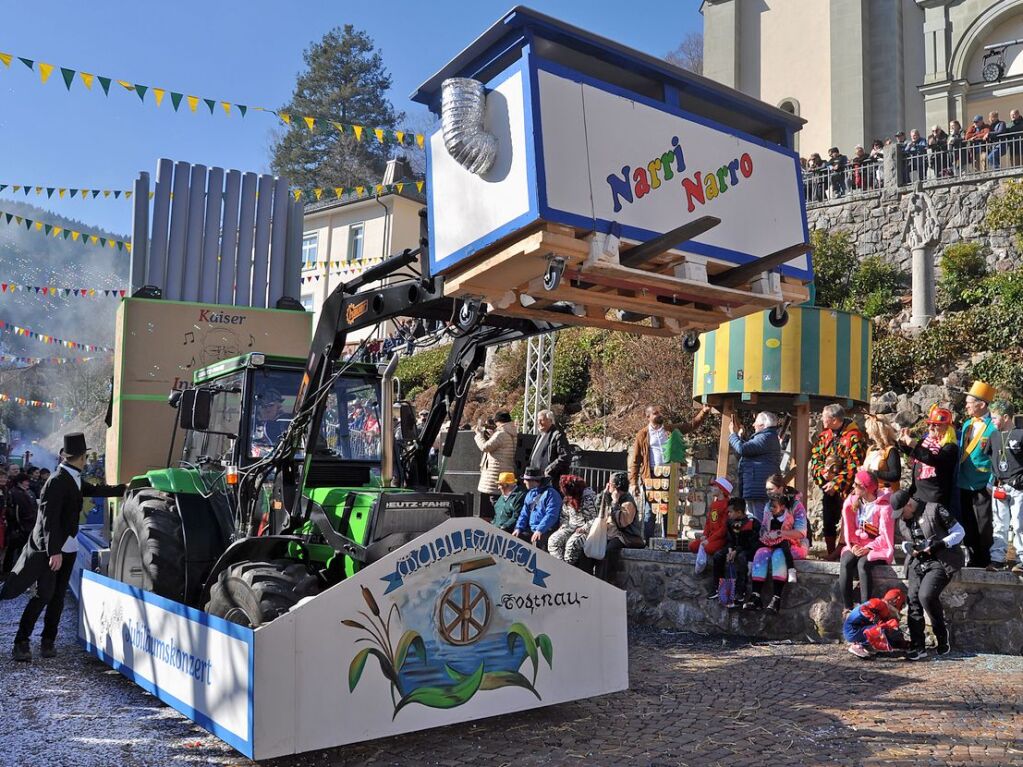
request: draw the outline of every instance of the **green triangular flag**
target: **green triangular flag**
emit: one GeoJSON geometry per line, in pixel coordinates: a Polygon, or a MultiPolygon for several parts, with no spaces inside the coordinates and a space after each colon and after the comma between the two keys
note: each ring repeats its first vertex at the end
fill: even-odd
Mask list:
{"type": "Polygon", "coordinates": [[[11,221],[13,217],[13,214],[9,213],[5,213],[6,223],[10,224],[11,221]]]}
{"type": "Polygon", "coordinates": [[[23,57],[19,57],[19,60],[23,62],[30,70],[34,70],[34,64],[35,64],[34,60],[28,59],[23,57]]]}
{"type": "Polygon", "coordinates": [[[56,189],[51,187],[52,188],[46,188],[46,190],[48,198],[52,198],[52,195],[56,189]]]}
{"type": "Polygon", "coordinates": [[[172,104],[174,111],[178,111],[179,106],[183,97],[182,93],[171,92],[171,98],[172,104]]]}
{"type": "Polygon", "coordinates": [[[76,189],[69,189],[70,197],[73,198],[77,194],[78,190],[76,189]]]}
{"type": "Polygon", "coordinates": [[[68,239],[71,233],[69,229],[64,229],[62,233],[62,235],[65,240],[68,239]]]}
{"type": "Polygon", "coordinates": [[[678,431],[672,431],[663,449],[663,458],[666,463],[684,463],[686,459],[686,445],[678,431]]]}
{"type": "Polygon", "coordinates": [[[204,98],[204,101],[208,107],[212,116],[213,112],[214,114],[214,109],[216,104],[215,100],[204,98]]]}
{"type": "Polygon", "coordinates": [[[148,86],[137,84],[135,84],[135,88],[136,92],[140,99],[144,104],[144,96],[148,90],[148,86]]]}
{"type": "Polygon", "coordinates": [[[111,78],[101,76],[97,76],[97,80],[98,79],[104,91],[105,95],[109,95],[109,89],[111,82],[111,78]]]}
{"type": "Polygon", "coordinates": [[[102,246],[106,246],[106,242],[107,242],[106,238],[102,237],[98,237],[99,241],[102,246]]]}
{"type": "Polygon", "coordinates": [[[238,104],[236,106],[240,112],[243,118],[246,114],[247,110],[247,106],[238,104]]]}
{"type": "Polygon", "coordinates": [[[67,88],[70,91],[76,72],[73,70],[64,67],[60,67],[61,72],[67,88]]]}
{"type": "Polygon", "coordinates": [[[23,188],[25,196],[28,196],[30,192],[30,186],[26,185],[23,188]]]}
{"type": "Polygon", "coordinates": [[[31,230],[32,226],[34,222],[33,220],[26,218],[25,217],[24,221],[27,230],[31,230]]]}
{"type": "Polygon", "coordinates": [[[113,194],[114,194],[115,199],[119,198],[120,194],[121,194],[121,190],[114,190],[113,194]]]}
{"type": "Polygon", "coordinates": [[[123,245],[124,245],[123,241],[117,241],[117,248],[119,251],[123,250],[123,245]]]}
{"type": "Polygon", "coordinates": [[[52,225],[48,224],[44,224],[44,230],[46,235],[49,235],[52,230],[52,225]]]}
{"type": "Polygon", "coordinates": [[[91,190],[91,194],[93,198],[95,198],[100,194],[100,190],[91,190]]]}
{"type": "Polygon", "coordinates": [[[0,191],[3,191],[6,187],[8,185],[4,184],[0,184],[0,191]]]}

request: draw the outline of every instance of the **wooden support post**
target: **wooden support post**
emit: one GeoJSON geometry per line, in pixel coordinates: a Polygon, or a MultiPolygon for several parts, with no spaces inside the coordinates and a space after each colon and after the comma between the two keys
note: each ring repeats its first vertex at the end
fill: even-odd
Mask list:
{"type": "Polygon", "coordinates": [[[808,466],[810,451],[810,437],[809,432],[810,414],[809,403],[801,403],[796,405],[794,413],[795,428],[793,430],[793,446],[792,453],[796,466],[795,482],[797,489],[803,498],[805,503],[808,496],[808,466]]]}
{"type": "Polygon", "coordinates": [[[731,415],[735,412],[735,406],[731,397],[723,400],[721,411],[721,427],[717,463],[717,476],[727,476],[730,449],[729,444],[731,415]]]}

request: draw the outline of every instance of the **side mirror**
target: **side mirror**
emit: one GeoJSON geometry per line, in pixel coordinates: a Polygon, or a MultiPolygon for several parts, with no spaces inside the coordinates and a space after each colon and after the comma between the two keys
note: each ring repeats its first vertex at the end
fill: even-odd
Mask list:
{"type": "Polygon", "coordinates": [[[411,404],[407,401],[402,401],[398,403],[399,411],[399,424],[401,439],[406,444],[412,442],[417,436],[416,415],[411,404]]]}
{"type": "Polygon", "coordinates": [[[178,404],[179,418],[179,424],[182,429],[201,431],[207,430],[210,424],[212,404],[212,393],[209,389],[201,388],[195,388],[182,391],[178,404]]]}

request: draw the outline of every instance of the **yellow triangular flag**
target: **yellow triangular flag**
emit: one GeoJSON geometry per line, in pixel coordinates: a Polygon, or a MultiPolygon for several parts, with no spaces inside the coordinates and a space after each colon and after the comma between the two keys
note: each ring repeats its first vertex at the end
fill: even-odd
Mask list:
{"type": "Polygon", "coordinates": [[[166,93],[164,89],[153,87],[152,90],[155,100],[157,106],[159,107],[162,103],[162,101],[166,93]]]}
{"type": "Polygon", "coordinates": [[[61,198],[62,199],[67,190],[64,188],[59,188],[58,191],[59,198],[61,198]]]}
{"type": "Polygon", "coordinates": [[[89,237],[90,243],[94,245],[97,244],[99,239],[97,235],[93,235],[89,237]]]}
{"type": "Polygon", "coordinates": [[[124,243],[124,247],[126,251],[126,252],[131,253],[132,246],[131,243],[124,243]]]}
{"type": "Polygon", "coordinates": [[[36,188],[35,186],[35,192],[37,195],[41,195],[42,191],[42,187],[37,186],[36,188]]]}
{"type": "Polygon", "coordinates": [[[422,193],[424,185],[424,182],[420,181],[416,182],[417,192],[422,193]]]}
{"type": "Polygon", "coordinates": [[[23,222],[23,217],[18,215],[15,215],[15,221],[16,219],[18,225],[21,225],[23,222]]]}
{"type": "Polygon", "coordinates": [[[418,146],[421,150],[424,146],[424,136],[421,134],[416,134],[415,139],[418,146]]]}
{"type": "Polygon", "coordinates": [[[316,188],[313,190],[315,196],[317,200],[320,200],[322,196],[322,192],[323,192],[322,188],[316,188]]]}
{"type": "Polygon", "coordinates": [[[357,140],[361,142],[362,138],[363,126],[353,125],[353,130],[356,136],[357,140]]]}
{"type": "Polygon", "coordinates": [[[398,183],[395,185],[397,192],[400,194],[402,192],[404,184],[402,183],[398,183]]]}
{"type": "Polygon", "coordinates": [[[379,143],[384,143],[384,130],[380,128],[375,128],[374,133],[379,143]]]}
{"type": "Polygon", "coordinates": [[[80,232],[72,230],[71,233],[72,240],[77,242],[79,238],[80,234],[80,232]]]}
{"type": "Polygon", "coordinates": [[[356,192],[358,196],[362,196],[364,191],[364,187],[362,186],[357,186],[356,188],[356,192]]]}
{"type": "Polygon", "coordinates": [[[293,191],[294,199],[297,201],[301,199],[302,194],[302,190],[300,189],[296,189],[293,191]]]}
{"type": "Polygon", "coordinates": [[[107,241],[107,246],[112,249],[116,247],[117,241],[111,239],[107,241]]]}
{"type": "Polygon", "coordinates": [[[35,223],[34,221],[34,226],[37,231],[41,231],[43,228],[43,223],[38,221],[36,221],[35,223]]]}
{"type": "Polygon", "coordinates": [[[12,54],[0,52],[0,59],[6,67],[9,67],[12,60],[12,54]]]}
{"type": "Polygon", "coordinates": [[[42,83],[46,83],[53,71],[54,65],[39,61],[38,63],[40,75],[42,83]]]}
{"type": "Polygon", "coordinates": [[[20,190],[22,188],[21,185],[13,185],[12,188],[14,192],[16,192],[20,190]]]}
{"type": "Polygon", "coordinates": [[[80,192],[83,199],[89,198],[90,190],[88,189],[81,189],[80,192]]]}
{"type": "Polygon", "coordinates": [[[315,119],[312,117],[305,116],[307,117],[303,117],[303,120],[307,126],[309,131],[312,132],[315,127],[315,119]]]}
{"type": "Polygon", "coordinates": [[[379,184],[375,187],[376,194],[378,194],[378,195],[382,192],[383,188],[383,186],[379,184]]]}
{"type": "Polygon", "coordinates": [[[63,230],[62,228],[58,226],[54,226],[52,229],[52,235],[55,237],[59,236],[60,234],[63,230]]]}
{"type": "Polygon", "coordinates": [[[229,102],[223,101],[222,100],[221,105],[224,110],[225,114],[229,116],[230,115],[231,105],[229,102]]]}
{"type": "Polygon", "coordinates": [[[136,89],[134,84],[124,80],[117,80],[116,82],[120,85],[127,90],[132,91],[136,89]]]}
{"type": "Polygon", "coordinates": [[[111,191],[109,190],[103,190],[103,195],[105,198],[109,198],[111,191]]]}
{"type": "Polygon", "coordinates": [[[94,80],[94,75],[89,73],[83,72],[78,72],[79,75],[82,81],[86,88],[91,90],[94,80]]]}
{"type": "Polygon", "coordinates": [[[155,192],[151,191],[149,193],[149,199],[153,199],[154,195],[155,197],[155,192]]]}
{"type": "Polygon", "coordinates": [[[199,101],[199,97],[188,95],[190,96],[186,96],[190,109],[193,113],[196,112],[197,106],[199,101]]]}
{"type": "Polygon", "coordinates": [[[399,144],[403,143],[405,133],[401,131],[396,131],[395,134],[397,140],[399,144]]]}
{"type": "Polygon", "coordinates": [[[290,125],[291,121],[291,114],[282,112],[278,114],[278,115],[281,120],[286,124],[290,125]]]}
{"type": "Polygon", "coordinates": [[[335,188],[334,189],[335,195],[337,199],[340,199],[343,193],[343,187],[337,187],[335,188]]]}
{"type": "Polygon", "coordinates": [[[336,128],[339,132],[343,133],[344,131],[344,125],[338,122],[331,122],[332,126],[336,128]]]}
{"type": "Polygon", "coordinates": [[[126,199],[131,199],[133,192],[131,191],[126,191],[125,190],[124,195],[126,199]]]}

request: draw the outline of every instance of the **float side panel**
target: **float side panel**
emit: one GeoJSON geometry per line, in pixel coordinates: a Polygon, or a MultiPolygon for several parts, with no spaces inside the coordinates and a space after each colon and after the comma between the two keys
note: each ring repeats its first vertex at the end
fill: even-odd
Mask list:
{"type": "Polygon", "coordinates": [[[80,611],[78,640],[87,651],[247,756],[253,756],[253,636],[250,630],[92,572],[82,572],[80,611]]]}

